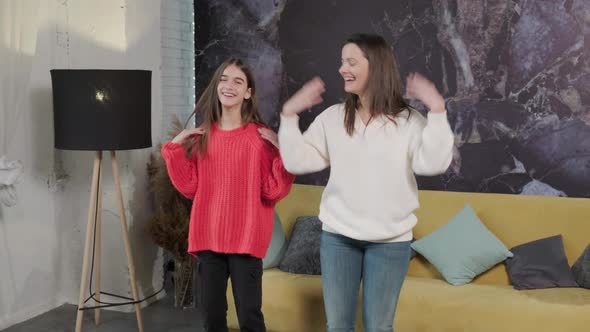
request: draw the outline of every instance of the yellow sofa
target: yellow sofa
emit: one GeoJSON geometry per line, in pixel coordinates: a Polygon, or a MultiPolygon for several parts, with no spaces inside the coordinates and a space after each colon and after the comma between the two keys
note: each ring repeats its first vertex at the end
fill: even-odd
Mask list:
{"type": "MultiPolygon", "coordinates": [[[[518,291],[511,288],[504,264],[500,264],[480,276],[470,284],[462,286],[453,286],[445,282],[433,266],[419,256],[411,260],[410,268],[401,293],[394,324],[396,332],[436,332],[440,331],[467,332],[524,332],[528,331],[575,332],[590,331],[590,289],[568,288],[518,291]]],[[[421,238],[450,220],[467,202],[472,206],[484,224],[509,248],[522,243],[557,234],[562,234],[566,253],[571,266],[590,242],[590,199],[492,194],[460,193],[432,191],[420,191],[421,206],[416,212],[419,221],[414,230],[414,237],[421,238]]],[[[263,310],[268,332],[307,332],[326,331],[320,276],[301,275],[286,273],[276,269],[265,270],[263,277],[263,310]]],[[[276,206],[286,234],[289,238],[296,218],[305,215],[317,215],[323,186],[294,185],[290,194],[276,206]]],[[[233,329],[239,329],[230,286],[228,287],[228,325],[233,329]]],[[[356,331],[363,331],[359,301],[356,323],[356,331]]]]}

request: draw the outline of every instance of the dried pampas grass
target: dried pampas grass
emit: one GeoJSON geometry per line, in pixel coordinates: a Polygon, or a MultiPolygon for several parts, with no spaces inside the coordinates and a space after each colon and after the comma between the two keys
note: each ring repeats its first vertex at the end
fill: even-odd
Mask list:
{"type": "MultiPolygon", "coordinates": [[[[148,227],[148,232],[153,240],[157,245],[170,252],[176,259],[185,260],[189,258],[187,251],[188,247],[188,230],[192,201],[186,198],[175,189],[168,175],[165,162],[161,155],[161,144],[158,151],[150,156],[150,160],[147,166],[147,170],[149,178],[149,188],[153,195],[155,203],[155,215],[150,221],[148,227]]],[[[175,115],[172,124],[172,128],[168,133],[170,140],[184,129],[183,125],[175,115]]],[[[187,142],[187,153],[191,153],[189,146],[192,146],[191,142],[187,142]]]]}

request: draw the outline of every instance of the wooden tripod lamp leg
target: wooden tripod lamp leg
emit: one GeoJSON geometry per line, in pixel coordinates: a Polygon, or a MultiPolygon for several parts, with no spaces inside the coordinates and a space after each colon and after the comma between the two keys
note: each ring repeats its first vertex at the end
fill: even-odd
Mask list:
{"type": "MultiPolygon", "coordinates": [[[[129,272],[130,273],[131,285],[134,300],[138,302],[139,298],[136,282],[135,270],[130,242],[129,239],[128,230],[125,211],[121,189],[120,179],[118,171],[118,166],[115,152],[111,150],[111,156],[114,180],[115,182],[115,188],[117,195],[117,199],[119,204],[121,223],[124,243],[127,256],[129,272]]],[[[143,332],[143,327],[140,303],[135,304],[136,315],[139,331],[143,332]]]]}
{"type": "MultiPolygon", "coordinates": [[[[99,301],[100,301],[101,290],[100,286],[101,280],[101,228],[102,194],[102,181],[99,181],[98,186],[97,192],[98,196],[97,201],[98,205],[96,209],[96,219],[97,217],[96,226],[95,260],[94,271],[95,289],[94,291],[96,300],[96,305],[100,305],[99,301]]],[[[100,320],[100,308],[95,308],[95,325],[99,326],[100,320]]],[[[99,180],[102,179],[101,168],[99,170],[99,180]]]]}
{"type": "Polygon", "coordinates": [[[96,204],[98,181],[98,176],[102,155],[101,151],[97,151],[95,155],[92,180],[90,199],[89,203],[88,218],[86,230],[86,235],[83,260],[81,278],[76,325],[75,332],[81,332],[83,317],[83,311],[79,309],[84,307],[84,296],[88,283],[88,269],[90,252],[90,248],[92,240],[92,227],[96,208],[96,204]]]}

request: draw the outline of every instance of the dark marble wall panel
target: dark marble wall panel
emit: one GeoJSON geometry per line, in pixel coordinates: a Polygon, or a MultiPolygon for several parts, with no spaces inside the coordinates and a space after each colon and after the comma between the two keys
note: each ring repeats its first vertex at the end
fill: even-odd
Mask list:
{"type": "MultiPolygon", "coordinates": [[[[340,52],[344,39],[352,32],[375,32],[384,36],[392,45],[403,77],[415,70],[431,78],[448,101],[449,118],[456,135],[456,148],[453,162],[446,174],[434,177],[420,177],[418,182],[421,189],[590,197],[590,0],[430,0],[367,1],[345,0],[273,0],[196,0],[195,4],[196,34],[197,94],[206,85],[215,67],[228,56],[240,56],[251,64],[256,73],[261,108],[266,121],[275,129],[278,125],[278,114],[281,103],[305,81],[318,74],[328,84],[324,103],[301,115],[301,129],[306,129],[317,114],[330,105],[340,101],[343,93],[342,81],[337,72],[340,62],[340,52]]],[[[327,171],[298,177],[298,183],[325,184],[329,175],[327,171]]],[[[423,112],[422,104],[412,104],[423,112]]]]}

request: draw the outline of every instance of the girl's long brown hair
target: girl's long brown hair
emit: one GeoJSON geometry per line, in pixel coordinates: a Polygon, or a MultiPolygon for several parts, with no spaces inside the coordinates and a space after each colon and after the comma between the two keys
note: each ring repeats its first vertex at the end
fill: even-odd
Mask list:
{"type": "MultiPolygon", "coordinates": [[[[361,49],[369,64],[368,80],[366,90],[368,94],[368,105],[362,105],[370,110],[371,117],[370,122],[375,116],[383,115],[395,123],[395,118],[409,106],[402,97],[402,84],[395,57],[392,50],[383,37],[379,35],[358,33],[352,35],[347,39],[345,44],[353,43],[361,49]]],[[[354,133],[356,110],[361,104],[359,96],[351,93],[346,93],[345,100],[345,115],[344,124],[347,132],[350,136],[354,133]]]]}
{"type": "Polygon", "coordinates": [[[229,58],[220,65],[216,70],[212,78],[196,104],[195,109],[189,118],[198,113],[202,116],[203,121],[201,125],[205,130],[205,134],[201,135],[197,140],[195,145],[196,151],[192,151],[202,156],[207,154],[212,124],[220,120],[222,115],[222,108],[218,98],[217,88],[224,71],[228,66],[235,65],[245,74],[247,87],[251,89],[251,97],[243,101],[241,109],[242,120],[243,124],[254,123],[266,126],[259,112],[256,95],[256,87],[253,73],[249,66],[240,59],[234,58],[229,58]]]}

